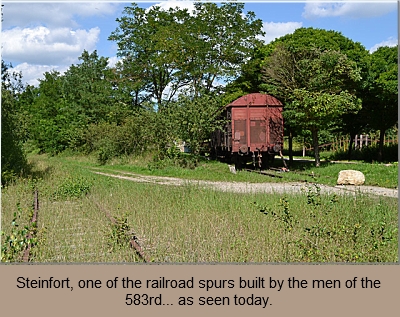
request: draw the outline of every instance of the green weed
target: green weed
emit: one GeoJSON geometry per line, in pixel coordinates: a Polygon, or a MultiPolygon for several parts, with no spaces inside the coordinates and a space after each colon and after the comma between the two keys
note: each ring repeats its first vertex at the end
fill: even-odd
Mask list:
{"type": "Polygon", "coordinates": [[[274,212],[271,207],[264,207],[256,202],[256,205],[263,214],[272,216],[274,220],[279,220],[285,229],[284,235],[280,236],[286,250],[292,246],[290,257],[291,261],[312,262],[388,262],[388,255],[396,246],[397,228],[395,219],[388,225],[388,215],[376,213],[370,219],[360,214],[366,199],[362,195],[353,199],[353,207],[350,207],[350,198],[346,199],[350,210],[346,212],[343,208],[347,202],[336,195],[321,195],[319,185],[307,186],[306,198],[302,202],[292,197],[298,207],[303,210],[301,217],[294,221],[289,206],[289,199],[283,195],[280,204],[281,208],[280,212],[274,212]],[[359,213],[354,215],[350,213],[359,213]]]}
{"type": "Polygon", "coordinates": [[[92,183],[88,179],[81,177],[77,178],[68,178],[63,181],[58,187],[56,191],[54,191],[51,197],[52,199],[57,200],[63,199],[80,198],[89,193],[92,186],[92,183]]]}
{"type": "Polygon", "coordinates": [[[108,234],[108,240],[109,252],[112,252],[116,250],[120,250],[128,247],[131,240],[134,236],[134,234],[128,223],[128,217],[126,213],[125,215],[115,218],[115,223],[111,222],[108,234]]]}
{"type": "MultiPolygon", "coordinates": [[[[28,225],[22,227],[20,224],[23,211],[20,205],[21,204],[17,204],[17,212],[14,212],[13,218],[11,224],[11,229],[8,234],[2,231],[1,234],[4,238],[1,248],[1,262],[21,262],[24,251],[29,247],[27,246],[33,247],[37,244],[37,240],[36,236],[37,232],[37,223],[35,222],[28,225]],[[28,234],[30,234],[31,238],[28,238],[28,234]]],[[[32,218],[32,213],[28,215],[32,218]]]]}

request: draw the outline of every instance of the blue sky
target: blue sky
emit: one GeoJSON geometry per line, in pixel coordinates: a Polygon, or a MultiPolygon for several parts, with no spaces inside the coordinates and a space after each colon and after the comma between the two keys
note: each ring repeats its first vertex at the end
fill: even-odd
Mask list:
{"type": "MultiPolygon", "coordinates": [[[[36,85],[44,72],[54,69],[63,72],[72,64],[78,63],[78,58],[84,49],[91,52],[96,49],[101,56],[110,57],[110,63],[116,63],[117,44],[106,39],[117,26],[115,19],[121,16],[123,8],[131,3],[126,1],[54,2],[50,1],[38,2],[30,1],[20,2],[3,0],[3,19],[1,39],[2,45],[2,58],[14,66],[14,70],[21,71],[25,82],[36,85]]],[[[301,1],[283,2],[261,1],[245,2],[245,9],[255,12],[256,16],[263,21],[266,43],[276,38],[292,32],[298,27],[312,27],[338,31],[347,37],[362,44],[371,52],[380,46],[393,46],[398,44],[398,18],[397,1],[368,1],[340,1],[336,2],[320,1],[301,1]]],[[[157,5],[167,8],[171,6],[192,7],[192,1],[161,1],[159,2],[136,2],[142,7],[157,5]]]]}

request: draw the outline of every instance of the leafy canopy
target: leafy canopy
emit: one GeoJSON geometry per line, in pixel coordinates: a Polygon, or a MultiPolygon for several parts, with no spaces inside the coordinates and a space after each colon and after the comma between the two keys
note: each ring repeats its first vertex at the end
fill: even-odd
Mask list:
{"type": "MultiPolygon", "coordinates": [[[[266,91],[275,95],[285,102],[285,108],[284,115],[287,123],[292,127],[310,131],[312,135],[316,162],[319,167],[318,134],[321,129],[326,129],[341,117],[342,113],[355,113],[361,109],[361,100],[356,97],[357,84],[361,79],[361,71],[356,62],[340,51],[340,46],[336,45],[337,49],[325,47],[331,43],[326,31],[320,32],[325,36],[317,37],[319,33],[309,29],[303,29],[293,34],[292,36],[288,35],[270,45],[268,55],[263,62],[264,82],[262,86],[266,91]],[[307,36],[307,40],[303,37],[307,36]]],[[[344,45],[352,42],[343,40],[344,45]]],[[[329,34],[334,37],[336,33],[329,34]]]]}
{"type": "Polygon", "coordinates": [[[257,36],[262,34],[262,22],[251,12],[244,13],[244,4],[234,3],[225,3],[219,6],[213,3],[194,3],[195,9],[191,13],[186,9],[172,8],[163,11],[158,5],[147,10],[140,8],[135,4],[125,8],[122,17],[117,19],[119,26],[110,36],[109,40],[115,41],[118,46],[118,56],[123,57],[124,69],[131,72],[129,76],[133,78],[140,78],[140,87],[136,87],[143,94],[155,99],[159,110],[163,103],[168,104],[174,97],[178,91],[184,87],[198,93],[202,91],[211,91],[219,80],[229,81],[237,76],[241,66],[246,60],[253,47],[259,43],[257,36]]]}

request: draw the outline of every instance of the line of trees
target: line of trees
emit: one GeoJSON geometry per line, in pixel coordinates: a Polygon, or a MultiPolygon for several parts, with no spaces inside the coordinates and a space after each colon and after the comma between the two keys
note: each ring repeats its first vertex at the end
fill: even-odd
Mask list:
{"type": "MultiPolygon", "coordinates": [[[[167,145],[182,139],[189,143],[193,152],[198,155],[202,143],[220,123],[216,118],[223,103],[222,85],[224,81],[231,81],[238,76],[242,66],[255,46],[260,44],[258,37],[262,35],[262,21],[256,18],[253,12],[244,13],[244,4],[226,3],[219,6],[213,3],[196,3],[192,12],[185,9],[173,8],[166,10],[156,7],[145,10],[134,4],[126,7],[121,18],[116,19],[120,26],[108,37],[118,45],[119,62],[113,67],[108,66],[108,58],[100,56],[95,52],[84,51],[79,58],[79,63],[71,66],[64,74],[54,71],[44,73],[44,78],[39,80],[38,87],[28,86],[12,98],[15,103],[15,117],[13,123],[21,125],[21,132],[12,138],[32,150],[53,155],[69,149],[87,152],[96,152],[100,161],[104,163],[111,157],[121,155],[140,154],[150,149],[156,151],[156,158],[161,159],[167,154],[167,145]]],[[[10,157],[8,147],[4,146],[2,153],[10,157]]]]}
{"type": "MultiPolygon", "coordinates": [[[[352,140],[356,134],[379,131],[381,139],[378,154],[378,160],[383,160],[383,138],[386,131],[397,124],[398,116],[397,97],[398,47],[382,47],[370,54],[362,45],[343,36],[340,32],[311,28],[300,28],[293,33],[277,39],[269,44],[256,47],[249,62],[243,66],[241,76],[228,87],[228,91],[233,95],[264,91],[274,95],[284,102],[285,108],[284,113],[286,133],[289,137],[289,151],[291,151],[292,137],[310,138],[315,150],[315,162],[318,167],[320,163],[318,148],[320,136],[339,133],[350,134],[352,140]]],[[[351,145],[347,155],[351,156],[351,145]]]]}
{"type": "MultiPolygon", "coordinates": [[[[354,42],[337,32],[310,28],[299,29],[266,45],[259,39],[263,34],[262,23],[253,12],[244,13],[244,5],[239,3],[226,3],[219,6],[213,3],[196,3],[194,11],[176,8],[165,10],[155,7],[145,10],[133,4],[125,8],[122,17],[117,19],[119,26],[109,37],[118,47],[119,62],[113,67],[108,66],[108,58],[84,50],[77,65],[71,65],[64,74],[54,71],[46,72],[37,87],[30,86],[22,87],[20,74],[13,74],[7,71],[10,66],[2,62],[2,182],[6,181],[6,175],[19,174],[27,166],[22,144],[28,149],[53,155],[69,149],[97,153],[101,162],[122,154],[140,154],[150,150],[155,151],[157,159],[161,159],[167,155],[168,144],[181,139],[188,142],[196,155],[200,152],[202,143],[212,131],[223,124],[217,120],[218,112],[225,104],[247,93],[262,92],[273,94],[283,101],[286,131],[291,141],[294,136],[311,137],[316,149],[322,135],[340,132],[354,135],[377,129],[382,134],[397,123],[397,48],[384,47],[371,54],[359,43],[354,42]]],[[[314,157],[319,166],[319,155],[317,150],[314,157]]]]}

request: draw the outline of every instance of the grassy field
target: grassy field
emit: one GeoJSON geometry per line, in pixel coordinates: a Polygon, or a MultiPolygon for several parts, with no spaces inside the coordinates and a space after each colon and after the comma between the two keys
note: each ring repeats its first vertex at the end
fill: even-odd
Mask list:
{"type": "MultiPolygon", "coordinates": [[[[371,186],[376,186],[390,188],[397,188],[398,184],[398,167],[397,162],[392,164],[374,164],[355,162],[350,162],[337,163],[326,161],[321,161],[321,166],[317,168],[311,158],[307,161],[302,160],[294,161],[289,173],[284,173],[276,171],[267,171],[272,176],[267,176],[256,173],[251,173],[244,171],[238,171],[237,175],[230,173],[227,164],[216,161],[201,161],[196,168],[191,169],[168,165],[162,168],[153,168],[149,162],[152,158],[148,157],[132,158],[125,158],[115,159],[106,165],[102,166],[103,169],[136,173],[146,175],[177,177],[185,179],[191,179],[217,181],[230,181],[255,183],[270,182],[288,182],[295,181],[324,184],[332,186],[336,185],[336,183],[339,171],[346,169],[352,169],[360,171],[364,173],[366,180],[364,185],[371,186]]],[[[64,156],[57,159],[66,164],[75,164],[82,167],[99,167],[95,157],[81,156],[64,156]]],[[[281,158],[275,158],[274,167],[279,168],[284,166],[281,158]]]]}
{"type": "MultiPolygon", "coordinates": [[[[297,173],[280,173],[284,179],[243,172],[233,175],[223,163],[211,162],[203,163],[193,170],[171,167],[160,170],[149,169],[144,159],[134,162],[136,166],[123,164],[129,162],[115,161],[106,166],[98,166],[93,158],[73,156],[49,157],[36,155],[28,157],[33,167],[33,178],[18,181],[2,189],[2,229],[5,233],[2,238],[3,255],[11,261],[18,261],[21,251],[7,243],[7,238],[12,232],[24,242],[22,228],[26,225],[35,235],[31,261],[36,262],[138,262],[142,261],[129,246],[129,238],[135,234],[148,259],[157,262],[398,262],[398,200],[393,198],[358,195],[354,197],[321,194],[317,185],[310,184],[305,193],[281,195],[227,193],[204,189],[191,185],[179,187],[133,182],[92,174],[91,168],[122,170],[144,174],[173,176],[196,179],[260,182],[302,180],[334,185],[341,164],[328,164],[314,171],[314,177],[308,176],[315,169],[307,165],[298,165],[297,173]],[[29,227],[34,187],[39,191],[39,218],[36,228],[29,227]],[[105,210],[118,221],[113,225],[106,216],[105,210]]],[[[371,184],[397,188],[397,166],[359,164],[371,184]]]]}

